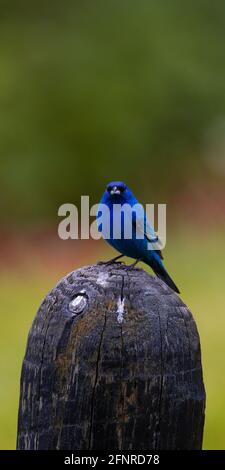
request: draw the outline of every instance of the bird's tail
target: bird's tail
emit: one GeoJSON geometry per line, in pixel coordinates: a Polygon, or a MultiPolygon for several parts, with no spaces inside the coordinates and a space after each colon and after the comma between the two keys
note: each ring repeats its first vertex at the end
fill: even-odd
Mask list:
{"type": "Polygon", "coordinates": [[[155,259],[154,262],[151,263],[151,266],[156,275],[161,279],[173,290],[177,293],[179,294],[180,292],[178,288],[175,284],[171,277],[170,277],[168,273],[161,262],[157,262],[155,259]]]}

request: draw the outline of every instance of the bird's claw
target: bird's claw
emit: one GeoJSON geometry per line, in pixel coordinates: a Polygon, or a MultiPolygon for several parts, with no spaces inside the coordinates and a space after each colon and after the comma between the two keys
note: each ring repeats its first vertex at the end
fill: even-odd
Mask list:
{"type": "Polygon", "coordinates": [[[127,270],[132,271],[134,269],[136,269],[136,265],[132,264],[128,266],[127,269],[127,270]]]}
{"type": "Polygon", "coordinates": [[[130,265],[129,264],[128,270],[130,270],[130,271],[134,269],[136,269],[136,264],[137,266],[138,262],[142,261],[142,259],[137,259],[135,262],[130,265]]]}
{"type": "Polygon", "coordinates": [[[116,257],[109,260],[105,262],[103,261],[101,261],[97,264],[105,264],[107,267],[107,265],[116,264],[121,264],[122,262],[123,261],[119,261],[117,260],[124,256],[125,255],[119,254],[121,255],[116,256],[116,257]]]}
{"type": "Polygon", "coordinates": [[[110,261],[112,262],[108,262],[108,264],[124,264],[124,262],[122,261],[110,261]]]}
{"type": "Polygon", "coordinates": [[[107,266],[114,264],[124,264],[124,262],[122,261],[108,260],[110,261],[100,261],[96,264],[99,265],[107,265],[105,266],[109,265],[107,266]]]}

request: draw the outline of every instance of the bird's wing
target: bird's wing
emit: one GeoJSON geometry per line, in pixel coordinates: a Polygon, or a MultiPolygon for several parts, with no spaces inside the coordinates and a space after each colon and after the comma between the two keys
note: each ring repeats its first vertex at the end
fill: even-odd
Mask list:
{"type": "Polygon", "coordinates": [[[148,242],[152,244],[152,249],[158,253],[161,259],[163,259],[163,256],[159,247],[160,247],[161,243],[153,228],[151,226],[147,219],[146,214],[144,216],[144,221],[142,215],[140,218],[137,214],[135,218],[134,217],[132,222],[137,234],[144,236],[144,237],[148,242]]]}

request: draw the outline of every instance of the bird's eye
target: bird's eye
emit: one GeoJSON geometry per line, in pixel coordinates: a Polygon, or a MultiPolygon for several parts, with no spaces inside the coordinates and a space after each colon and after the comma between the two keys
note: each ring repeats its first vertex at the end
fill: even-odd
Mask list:
{"type": "Polygon", "coordinates": [[[124,192],[126,188],[124,186],[120,186],[117,188],[121,191],[119,192],[124,192]]]}

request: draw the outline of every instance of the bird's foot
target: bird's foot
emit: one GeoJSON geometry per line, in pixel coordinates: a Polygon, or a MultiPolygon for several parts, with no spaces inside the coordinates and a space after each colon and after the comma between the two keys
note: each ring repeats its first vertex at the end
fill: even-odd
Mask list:
{"type": "Polygon", "coordinates": [[[118,255],[118,256],[110,260],[105,262],[106,261],[101,261],[96,264],[100,265],[104,265],[103,264],[105,265],[118,264],[124,263],[121,261],[116,261],[119,259],[123,257],[123,255],[118,255]]]}
{"type": "Polygon", "coordinates": [[[138,260],[134,260],[136,261],[130,265],[129,264],[128,270],[130,270],[134,269],[138,262],[142,261],[142,259],[136,259],[138,260]]]}
{"type": "Polygon", "coordinates": [[[119,264],[117,265],[122,264],[124,264],[124,262],[122,261],[108,260],[110,261],[100,261],[96,264],[99,265],[104,265],[108,266],[114,264],[119,264]]]}

